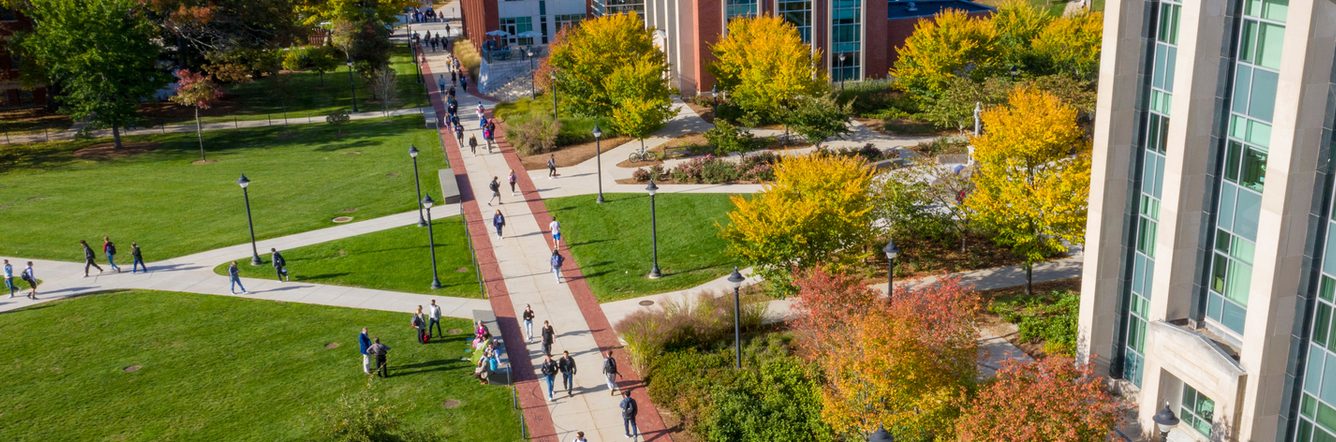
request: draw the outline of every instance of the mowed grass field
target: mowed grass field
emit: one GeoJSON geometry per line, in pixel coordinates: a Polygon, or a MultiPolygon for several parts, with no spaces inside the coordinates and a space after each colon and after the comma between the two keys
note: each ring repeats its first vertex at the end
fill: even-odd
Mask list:
{"type": "Polygon", "coordinates": [[[726,244],[718,236],[717,224],[727,224],[727,214],[734,207],[726,194],[670,194],[660,193],[656,198],[658,229],[658,255],[662,278],[650,279],[646,277],[651,268],[652,250],[649,196],[644,194],[605,194],[605,204],[596,204],[594,194],[546,200],[547,208],[560,222],[564,241],[571,247],[573,255],[599,301],[605,302],[693,287],[727,274],[738,264],[726,254],[726,244]]]}
{"type": "Polygon", "coordinates": [[[372,390],[406,426],[434,432],[443,440],[520,441],[519,421],[507,387],[482,385],[471,378],[472,365],[461,360],[470,331],[468,320],[447,320],[442,326],[462,333],[424,345],[414,342],[407,314],[167,292],[129,291],[57,301],[0,315],[0,330],[6,331],[0,349],[11,361],[0,383],[4,395],[0,413],[0,441],[79,441],[102,440],[145,441],[193,440],[208,441],[301,441],[317,439],[328,412],[342,395],[372,390]],[[363,325],[390,346],[390,378],[370,380],[362,372],[356,337],[363,325]],[[447,400],[457,401],[451,410],[443,406],[447,400]]]}
{"type": "Polygon", "coordinates": [[[0,226],[4,226],[0,256],[70,260],[81,260],[78,239],[93,241],[109,234],[126,254],[131,241],[138,241],[149,262],[249,241],[242,190],[235,181],[244,172],[251,181],[249,191],[257,238],[270,238],[334,225],[334,217],[347,216],[362,220],[416,209],[412,162],[407,152],[410,145],[418,145],[423,191],[440,198],[436,170],[446,166],[436,133],[423,127],[420,116],[352,121],[340,130],[325,124],[300,125],[204,132],[207,161],[201,164],[195,134],[171,134],[128,138],[125,150],[113,152],[107,143],[79,142],[6,146],[0,150],[0,226]]]}
{"type": "MultiPolygon", "coordinates": [[[[432,274],[430,252],[428,248],[428,229],[413,225],[282,251],[288,266],[290,281],[298,281],[447,296],[478,298],[482,297],[464,230],[462,216],[433,219],[437,265],[442,288],[431,290],[432,274]]],[[[260,253],[265,265],[249,266],[249,256],[236,257],[242,277],[276,280],[277,276],[268,253],[260,253]]],[[[228,263],[215,266],[215,273],[226,276],[228,263]]]]}

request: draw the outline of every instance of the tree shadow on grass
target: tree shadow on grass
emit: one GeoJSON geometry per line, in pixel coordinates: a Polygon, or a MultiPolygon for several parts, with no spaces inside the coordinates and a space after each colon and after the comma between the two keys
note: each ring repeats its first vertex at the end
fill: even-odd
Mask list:
{"type": "Polygon", "coordinates": [[[336,278],[348,275],[351,273],[349,272],[341,272],[337,273],[328,273],[309,275],[301,275],[300,281],[311,281],[336,278]]]}
{"type": "Polygon", "coordinates": [[[393,377],[402,376],[441,371],[448,371],[466,366],[463,362],[458,360],[444,359],[439,359],[435,360],[414,363],[390,368],[398,370],[390,372],[393,377]]]}

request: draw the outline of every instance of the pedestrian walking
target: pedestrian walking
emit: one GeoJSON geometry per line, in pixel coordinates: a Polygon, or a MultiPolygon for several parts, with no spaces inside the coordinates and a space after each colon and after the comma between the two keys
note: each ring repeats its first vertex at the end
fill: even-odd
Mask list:
{"type": "Polygon", "coordinates": [[[485,110],[485,106],[480,102],[476,104],[475,111],[476,115],[480,120],[485,118],[486,116],[485,110]]]}
{"type": "Polygon", "coordinates": [[[417,339],[419,343],[424,344],[428,343],[424,337],[426,325],[425,316],[423,312],[423,308],[420,304],[411,319],[411,325],[414,330],[417,339]]]}
{"type": "Polygon", "coordinates": [[[551,154],[547,162],[547,166],[549,171],[549,178],[553,178],[557,176],[557,165],[555,159],[555,155],[551,154]]]}
{"type": "Polygon", "coordinates": [[[458,74],[454,71],[452,69],[451,74],[452,92],[452,96],[454,95],[453,93],[454,85],[458,85],[458,74]]]}
{"type": "Polygon", "coordinates": [[[113,260],[117,250],[113,242],[109,238],[108,236],[104,236],[103,251],[108,260],[109,266],[118,273],[122,272],[113,260]]]}
{"type": "Polygon", "coordinates": [[[526,341],[531,342],[533,337],[532,328],[535,314],[530,304],[526,304],[525,310],[523,313],[523,318],[526,334],[526,341]]]}
{"type": "Polygon", "coordinates": [[[362,368],[365,374],[372,374],[372,368],[369,350],[369,348],[373,345],[368,333],[368,329],[364,327],[358,337],[360,354],[362,359],[362,368]]]}
{"type": "Polygon", "coordinates": [[[492,222],[495,228],[496,233],[499,238],[503,237],[503,228],[505,225],[506,221],[504,216],[498,208],[495,213],[493,217],[492,222]]]}
{"type": "Polygon", "coordinates": [[[512,169],[509,173],[508,180],[511,192],[512,192],[512,196],[516,194],[517,176],[516,172],[512,169]]]}
{"type": "Polygon", "coordinates": [[[30,290],[27,298],[36,300],[36,290],[38,285],[38,281],[35,275],[32,261],[28,261],[26,268],[21,272],[21,277],[28,285],[30,290]]]}
{"type": "Polygon", "coordinates": [[[622,412],[622,416],[624,423],[625,435],[633,440],[639,436],[638,428],[636,422],[636,417],[638,413],[638,406],[636,402],[631,396],[630,391],[623,391],[623,399],[619,406],[622,412]]]}
{"type": "Polygon", "coordinates": [[[382,343],[378,337],[374,339],[374,343],[368,348],[368,353],[375,358],[375,371],[377,375],[383,378],[388,377],[388,372],[387,355],[390,347],[382,343]]]}
{"type": "Polygon", "coordinates": [[[575,438],[570,442],[588,442],[583,431],[577,431],[575,438]]]}
{"type": "Polygon", "coordinates": [[[552,255],[551,260],[551,264],[556,280],[559,284],[562,282],[561,267],[564,262],[565,258],[561,255],[557,249],[554,249],[552,255]]]}
{"type": "Polygon", "coordinates": [[[492,196],[489,200],[489,206],[492,206],[492,201],[496,201],[501,204],[500,197],[500,185],[498,177],[494,176],[489,184],[489,188],[492,192],[492,196]]]}
{"type": "Polygon", "coordinates": [[[451,33],[451,26],[447,23],[445,27],[445,31],[447,36],[449,36],[451,33]]]}
{"type": "Polygon", "coordinates": [[[470,135],[470,137],[468,141],[468,144],[472,153],[476,155],[476,148],[478,144],[477,139],[476,141],[476,136],[472,135],[470,135]]]}
{"type": "Polygon", "coordinates": [[[132,246],[131,253],[133,262],[132,263],[132,274],[137,273],[138,269],[142,269],[143,273],[148,273],[147,268],[144,262],[142,254],[142,249],[138,246],[137,242],[132,242],[132,246]]]}
{"type": "Polygon", "coordinates": [[[438,89],[438,93],[442,93],[446,91],[446,87],[444,77],[443,75],[438,75],[438,83],[437,81],[438,89]]]}
{"type": "Polygon", "coordinates": [[[429,306],[429,316],[428,318],[429,322],[427,332],[428,336],[430,336],[434,328],[437,337],[444,337],[443,332],[441,328],[440,321],[442,313],[440,306],[436,304],[436,300],[432,299],[429,306]]]}
{"type": "Polygon", "coordinates": [[[568,397],[573,395],[573,377],[576,373],[577,368],[575,361],[568,351],[563,351],[563,356],[558,361],[558,366],[563,378],[563,384],[564,390],[568,393],[568,397]]]}
{"type": "Polygon", "coordinates": [[[467,92],[468,86],[468,77],[464,75],[461,75],[460,80],[460,88],[463,92],[467,92]]]}
{"type": "Polygon", "coordinates": [[[552,220],[549,224],[549,230],[553,239],[553,245],[554,249],[560,248],[560,244],[562,236],[561,231],[560,225],[555,216],[554,215],[552,220]]]}
{"type": "Polygon", "coordinates": [[[616,361],[613,355],[612,351],[608,351],[603,366],[603,373],[606,377],[607,385],[610,391],[610,395],[616,395],[616,379],[619,375],[616,361]]]}
{"type": "Polygon", "coordinates": [[[17,290],[14,281],[13,267],[7,259],[3,259],[3,276],[6,289],[9,291],[9,298],[13,298],[17,290]]]}
{"type": "Polygon", "coordinates": [[[236,288],[241,288],[241,294],[246,294],[248,293],[242,284],[240,279],[238,266],[236,261],[232,261],[229,265],[228,270],[231,286],[231,294],[237,294],[236,288]]]}
{"type": "Polygon", "coordinates": [[[272,257],[271,258],[272,264],[276,272],[276,275],[279,280],[285,282],[289,280],[288,271],[286,267],[286,260],[276,248],[271,248],[272,257]]]}
{"type": "Polygon", "coordinates": [[[104,270],[95,262],[96,258],[94,251],[84,240],[79,240],[80,244],[83,250],[85,261],[85,273],[84,277],[89,277],[89,267],[98,268],[99,274],[104,270]]]}
{"type": "Polygon", "coordinates": [[[540,366],[540,370],[544,377],[547,383],[548,400],[550,401],[554,400],[554,389],[555,377],[558,371],[558,367],[555,361],[553,361],[550,355],[546,355],[544,361],[540,366]]]}
{"type": "Polygon", "coordinates": [[[458,122],[458,115],[452,117],[455,134],[457,140],[463,140],[463,127],[458,122]]]}
{"type": "Polygon", "coordinates": [[[555,333],[553,326],[549,323],[551,322],[545,320],[543,326],[540,331],[541,335],[541,341],[544,354],[550,356],[553,343],[554,345],[555,333]]]}

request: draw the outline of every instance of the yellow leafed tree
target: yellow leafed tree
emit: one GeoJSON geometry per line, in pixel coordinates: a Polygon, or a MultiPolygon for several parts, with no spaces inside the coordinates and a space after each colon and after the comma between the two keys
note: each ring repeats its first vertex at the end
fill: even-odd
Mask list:
{"type": "Polygon", "coordinates": [[[739,17],[729,22],[726,35],[711,48],[717,60],[710,67],[722,89],[728,91],[739,106],[770,118],[778,117],[787,103],[796,96],[819,96],[828,88],[823,73],[817,69],[814,60],[819,54],[812,51],[811,46],[803,43],[797,29],[791,24],[776,16],[739,17]]]}
{"type": "Polygon", "coordinates": [[[963,77],[978,81],[1001,73],[1007,69],[1003,56],[997,49],[997,37],[995,29],[987,19],[974,18],[959,10],[950,9],[937,15],[931,20],[919,20],[913,33],[899,50],[899,57],[890,73],[896,80],[896,87],[907,92],[921,105],[925,105],[944,91],[952,78],[963,77]]]}
{"type": "Polygon", "coordinates": [[[1102,38],[1103,14],[1097,11],[1058,18],[1052,22],[1031,41],[1031,49],[1036,59],[1048,64],[1045,68],[1054,72],[1067,72],[1074,74],[1076,78],[1090,80],[1094,78],[1099,69],[1102,38]]]}
{"type": "Polygon", "coordinates": [[[1077,110],[1053,95],[1042,91],[1020,88],[1012,92],[1006,105],[987,109],[982,116],[985,132],[980,136],[972,138],[978,167],[974,175],[975,191],[966,198],[966,205],[980,224],[994,232],[994,242],[1009,248],[1024,261],[1027,273],[1027,294],[1031,289],[1031,270],[1034,263],[1066,250],[1064,243],[1079,244],[1083,242],[1090,177],[1089,147],[1076,121],[1077,110]]]}

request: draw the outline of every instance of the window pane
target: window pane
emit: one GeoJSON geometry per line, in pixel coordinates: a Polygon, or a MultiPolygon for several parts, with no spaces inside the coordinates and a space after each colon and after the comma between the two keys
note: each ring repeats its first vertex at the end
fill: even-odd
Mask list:
{"type": "Polygon", "coordinates": [[[1231,110],[1237,113],[1246,114],[1251,90],[1252,76],[1253,69],[1244,65],[1238,65],[1236,71],[1235,81],[1233,90],[1231,110]]]}
{"type": "Polygon", "coordinates": [[[1265,70],[1258,69],[1253,72],[1252,86],[1249,92],[1248,115],[1264,121],[1272,121],[1278,78],[1278,74],[1265,70]]]}
{"type": "Polygon", "coordinates": [[[1318,389],[1320,382],[1320,376],[1323,371],[1323,363],[1325,360],[1324,352],[1321,348],[1314,345],[1310,345],[1307,364],[1305,369],[1305,373],[1304,391],[1316,396],[1318,389]]]}
{"type": "Polygon", "coordinates": [[[1255,54],[1256,50],[1257,31],[1258,23],[1250,20],[1244,20],[1241,34],[1238,58],[1243,61],[1256,64],[1255,54]]]}
{"type": "Polygon", "coordinates": [[[1238,172],[1242,148],[1240,143],[1233,141],[1229,141],[1227,145],[1225,172],[1224,174],[1227,179],[1237,182],[1239,176],[1238,172]]]}
{"type": "Polygon", "coordinates": [[[1255,191],[1261,192],[1263,188],[1266,169],[1266,156],[1263,154],[1252,149],[1244,149],[1239,180],[1240,184],[1255,191]]]}
{"type": "Polygon", "coordinates": [[[1235,209],[1235,219],[1233,231],[1236,235],[1240,236],[1250,241],[1255,241],[1257,230],[1258,217],[1260,210],[1260,195],[1252,191],[1239,190],[1237,196],[1237,205],[1235,209]]]}
{"type": "Polygon", "coordinates": [[[1313,341],[1316,344],[1325,346],[1327,342],[1327,334],[1328,334],[1331,312],[1331,307],[1323,303],[1318,303],[1318,308],[1315,316],[1312,335],[1313,341]]]}
{"type": "Polygon", "coordinates": [[[1279,69],[1283,42],[1284,27],[1270,24],[1262,24],[1261,27],[1259,46],[1258,62],[1256,63],[1269,68],[1275,69],[1279,69]]]}

